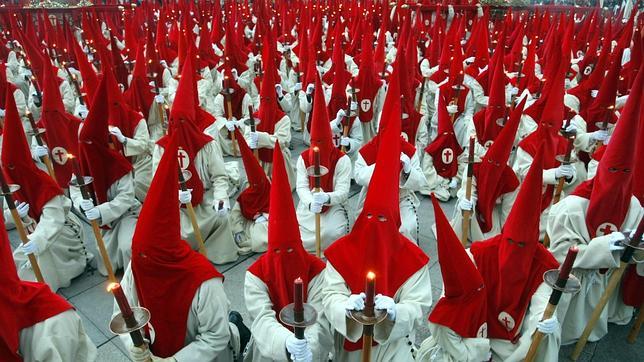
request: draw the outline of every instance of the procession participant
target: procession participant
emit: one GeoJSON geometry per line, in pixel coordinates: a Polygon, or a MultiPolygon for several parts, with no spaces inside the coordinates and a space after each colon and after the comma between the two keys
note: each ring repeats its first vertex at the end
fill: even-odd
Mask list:
{"type": "Polygon", "coordinates": [[[358,156],[358,152],[363,145],[362,128],[362,122],[359,118],[357,102],[354,100],[352,95],[349,95],[347,109],[339,109],[334,119],[330,121],[332,133],[332,137],[334,141],[334,145],[342,150],[351,160],[353,164],[358,156]],[[347,110],[349,111],[347,115],[347,110]]]}
{"type": "Polygon", "coordinates": [[[71,201],[63,195],[63,191],[53,179],[43,171],[37,168],[32,160],[22,126],[11,94],[7,93],[6,103],[7,107],[3,133],[6,137],[2,145],[2,168],[8,183],[21,186],[16,195],[21,204],[23,224],[32,232],[27,236],[30,241],[19,247],[14,254],[15,265],[21,279],[35,281],[36,277],[27,256],[31,253],[36,257],[45,281],[54,292],[63,287],[68,287],[73,279],[84,271],[89,257],[83,243],[83,228],[77,217],[71,211],[71,201]]]}
{"type": "Polygon", "coordinates": [[[429,328],[431,335],[423,341],[416,356],[416,361],[436,362],[467,361],[479,362],[484,361],[489,361],[491,357],[490,342],[487,338],[487,292],[481,275],[463,247],[459,238],[454,232],[440,206],[436,197],[432,197],[437,232],[437,246],[439,263],[443,280],[443,294],[429,316],[429,328]]]}
{"type": "Polygon", "coordinates": [[[15,85],[8,77],[9,68],[7,64],[0,64],[0,118],[4,118],[4,113],[6,112],[5,95],[8,92],[12,93],[17,108],[20,115],[23,116],[26,109],[26,102],[24,94],[22,90],[15,85]]]}
{"type": "MultiPolygon", "coordinates": [[[[552,361],[558,358],[561,336],[557,315],[546,320],[540,321],[552,290],[543,280],[543,276],[546,271],[558,268],[559,264],[552,255],[539,241],[539,225],[542,182],[543,145],[535,155],[534,163],[520,188],[518,195],[501,233],[486,240],[474,242],[469,250],[473,260],[482,277],[487,293],[487,333],[492,353],[492,360],[513,361],[520,361],[524,359],[532,342],[532,335],[537,329],[545,335],[541,343],[536,359],[542,361],[552,361]]],[[[559,320],[564,313],[558,309],[559,320]]]]}
{"type": "Polygon", "coordinates": [[[44,284],[20,280],[12,262],[9,238],[5,231],[4,221],[0,220],[0,265],[4,265],[0,270],[0,319],[4,322],[0,334],[0,354],[6,362],[57,360],[87,362],[93,362],[96,358],[96,348],[84,330],[80,316],[65,299],[54,293],[44,284]]]}
{"type": "Polygon", "coordinates": [[[375,68],[373,51],[372,46],[373,35],[369,33],[363,34],[362,41],[362,49],[360,66],[358,75],[352,83],[358,91],[356,101],[358,104],[358,118],[361,122],[363,143],[367,143],[377,134],[377,122],[380,118],[380,114],[383,104],[386,86],[384,82],[379,78],[375,68]]]}
{"type": "MultiPolygon", "coordinates": [[[[470,199],[467,198],[467,183],[463,182],[457,194],[458,200],[451,222],[455,230],[463,230],[463,212],[470,212],[469,241],[481,240],[498,234],[505,223],[515,199],[517,190],[520,183],[516,175],[508,163],[519,124],[521,114],[525,99],[514,110],[498,135],[479,162],[475,152],[470,199]]],[[[467,179],[466,168],[461,173],[461,180],[467,179]]],[[[477,141],[474,147],[479,147],[477,141]]],[[[469,153],[469,145],[468,151],[463,154],[469,153]]]]}
{"type": "MultiPolygon", "coordinates": [[[[567,248],[575,244],[580,250],[573,266],[575,275],[581,282],[581,291],[574,295],[564,295],[560,303],[560,308],[567,311],[562,323],[562,344],[569,344],[575,342],[581,334],[614,269],[619,265],[620,250],[624,248],[619,242],[624,238],[620,231],[635,230],[644,213],[639,201],[633,194],[632,186],[633,180],[632,170],[634,165],[636,144],[640,142],[637,130],[644,109],[640,105],[644,75],[644,68],[640,66],[639,74],[632,88],[630,96],[617,124],[615,131],[599,165],[596,176],[577,187],[573,193],[552,207],[547,224],[547,231],[551,239],[550,249],[558,260],[564,260],[567,248]]],[[[614,293],[590,336],[588,341],[597,341],[607,334],[608,323],[626,324],[631,320],[633,308],[623,304],[620,293],[614,293]]]]}
{"type": "Polygon", "coordinates": [[[325,272],[324,312],[335,331],[335,341],[334,358],[343,361],[360,361],[361,357],[363,326],[347,316],[347,312],[364,310],[365,304],[365,278],[368,273],[376,278],[375,293],[375,309],[386,310],[387,317],[381,323],[373,326],[373,344],[370,357],[374,361],[413,361],[413,343],[416,329],[432,304],[431,285],[428,268],[429,259],[420,248],[398,231],[401,225],[398,203],[399,174],[390,172],[401,167],[400,154],[400,94],[397,70],[395,69],[384,105],[383,113],[387,126],[380,129],[383,147],[378,148],[376,166],[364,207],[352,231],[332,244],[325,252],[328,261],[325,272]]]}
{"type": "MultiPolygon", "coordinates": [[[[215,140],[199,131],[196,121],[199,108],[196,98],[194,78],[195,74],[192,56],[187,56],[182,71],[177,94],[177,100],[173,105],[170,115],[168,135],[158,141],[153,153],[153,169],[157,166],[171,135],[177,132],[180,150],[177,154],[181,171],[189,171],[190,177],[186,182],[188,190],[179,193],[179,201],[183,204],[192,203],[209,260],[217,264],[231,262],[237,259],[237,249],[230,226],[228,215],[230,207],[228,195],[228,178],[220,149],[215,140]]],[[[181,212],[182,238],[190,243],[191,247],[196,250],[198,245],[188,211],[182,207],[181,212]]]]}
{"type": "MultiPolygon", "coordinates": [[[[146,307],[150,312],[151,318],[147,327],[142,330],[150,341],[150,349],[133,346],[130,336],[124,335],[120,338],[134,361],[180,361],[184,360],[215,361],[233,361],[239,357],[241,344],[240,334],[248,332],[239,319],[239,326],[229,322],[229,302],[223,288],[223,275],[202,255],[196,252],[181,238],[180,205],[170,196],[179,193],[178,163],[177,156],[180,134],[175,132],[166,142],[167,153],[160,161],[145,204],[141,212],[140,220],[134,233],[132,246],[133,250],[132,259],[122,278],[121,285],[131,305],[146,307]]],[[[113,315],[119,314],[119,307],[115,301],[113,315]]]]}
{"type": "MultiPolygon", "coordinates": [[[[90,221],[96,221],[101,227],[101,233],[104,240],[108,255],[114,270],[126,267],[131,257],[131,241],[140,208],[140,202],[135,199],[134,179],[132,173],[132,165],[115,149],[110,148],[108,129],[109,104],[105,101],[108,96],[108,80],[102,77],[100,84],[90,108],[90,113],[82,125],[79,135],[79,154],[80,172],[84,176],[89,176],[93,179],[90,187],[93,192],[92,199],[83,199],[80,187],[70,185],[70,196],[77,209],[85,214],[90,221]]],[[[107,275],[107,270],[104,263],[98,263],[98,270],[103,275],[107,275]]]]}
{"type": "Polygon", "coordinates": [[[285,44],[281,45],[278,41],[277,47],[278,51],[282,52],[282,58],[279,63],[279,72],[281,80],[275,87],[276,92],[281,109],[288,115],[291,121],[292,130],[301,131],[301,114],[298,95],[302,88],[301,77],[299,73],[300,63],[294,51],[292,51],[292,47],[296,45],[285,44]]]}
{"type": "Polygon", "coordinates": [[[269,196],[271,184],[267,176],[243,137],[239,130],[235,130],[245,171],[248,187],[239,194],[237,202],[231,210],[230,219],[231,228],[236,242],[239,248],[239,254],[243,255],[251,252],[260,253],[267,251],[267,236],[269,212],[269,196]]]}
{"type": "Polygon", "coordinates": [[[245,302],[252,320],[251,330],[253,337],[249,345],[245,361],[284,361],[290,359],[296,361],[328,361],[332,343],[328,322],[325,317],[322,304],[324,281],[324,262],[304,250],[300,236],[292,198],[283,196],[291,193],[279,144],[275,144],[274,163],[270,196],[270,208],[268,226],[268,251],[250,266],[245,276],[244,291],[245,302]],[[305,339],[298,339],[292,331],[281,323],[277,316],[283,308],[294,301],[294,281],[298,278],[303,282],[305,301],[318,312],[315,325],[305,328],[305,339]]]}
{"type": "Polygon", "coordinates": [[[316,75],[314,97],[311,125],[311,146],[299,156],[296,165],[297,178],[296,189],[299,200],[297,208],[297,215],[304,248],[310,252],[316,251],[316,213],[320,218],[320,231],[321,251],[325,249],[333,242],[349,232],[350,228],[352,215],[348,205],[348,201],[352,170],[350,158],[337,149],[332,141],[332,135],[319,76],[316,75]],[[315,191],[316,179],[306,171],[315,165],[316,156],[320,158],[320,165],[327,169],[328,173],[319,178],[320,190],[315,191]]]}

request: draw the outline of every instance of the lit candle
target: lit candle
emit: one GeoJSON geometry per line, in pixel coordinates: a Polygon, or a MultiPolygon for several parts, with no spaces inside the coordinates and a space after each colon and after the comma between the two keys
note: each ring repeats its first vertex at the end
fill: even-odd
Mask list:
{"type": "Polygon", "coordinates": [[[298,277],[294,282],[294,310],[297,317],[297,313],[300,312],[300,313],[304,311],[303,292],[303,281],[302,279],[298,277]]]}
{"type": "Polygon", "coordinates": [[[563,264],[561,265],[558,279],[568,281],[571,270],[572,270],[574,261],[578,253],[579,249],[576,245],[569,248],[569,249],[566,257],[563,264]]]}
{"type": "Polygon", "coordinates": [[[67,157],[70,161],[71,160],[72,164],[73,172],[76,178],[77,183],[79,184],[84,183],[83,180],[84,180],[82,174],[80,166],[78,161],[75,156],[69,153],[68,152],[67,157]]]}
{"type": "Polygon", "coordinates": [[[108,285],[107,290],[112,293],[115,299],[124,318],[134,315],[128,301],[119,283],[114,282],[108,285]]]}
{"type": "Polygon", "coordinates": [[[320,174],[320,163],[321,165],[320,156],[320,149],[316,146],[314,146],[312,150],[313,150],[314,160],[314,172],[315,176],[319,176],[320,174]]]}
{"type": "Polygon", "coordinates": [[[366,283],[365,294],[366,294],[365,303],[364,314],[367,316],[374,316],[375,298],[375,281],[376,275],[371,271],[367,273],[366,279],[366,283]]]}

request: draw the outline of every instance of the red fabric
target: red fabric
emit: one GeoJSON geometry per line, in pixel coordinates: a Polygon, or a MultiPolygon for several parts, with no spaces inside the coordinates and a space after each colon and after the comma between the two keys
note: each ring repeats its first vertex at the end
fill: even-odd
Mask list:
{"type": "Polygon", "coordinates": [[[18,278],[3,218],[0,218],[0,265],[4,266],[0,270],[0,319],[2,323],[0,330],[0,355],[5,362],[19,362],[24,360],[18,352],[20,347],[19,340],[21,331],[34,325],[73,308],[65,299],[52,292],[46,284],[33,282],[22,281],[18,278]]]}
{"type": "Polygon", "coordinates": [[[132,242],[132,258],[131,265],[139,299],[142,306],[150,310],[151,314],[150,322],[155,331],[155,339],[150,347],[155,356],[170,357],[180,350],[184,346],[189,310],[196,292],[203,282],[215,278],[223,278],[207,258],[191,249],[187,242],[181,240],[181,233],[179,204],[174,197],[167,197],[178,193],[178,162],[175,156],[178,151],[178,135],[174,134],[170,139],[150,187],[145,204],[141,210],[132,242]]]}
{"type": "Polygon", "coordinates": [[[456,137],[452,123],[442,96],[438,105],[438,134],[434,140],[425,148],[425,152],[432,156],[433,166],[439,176],[449,179],[455,176],[458,172],[458,165],[457,158],[464,152],[456,137]]]}
{"type": "Polygon", "coordinates": [[[361,122],[369,122],[374,118],[373,109],[375,98],[382,83],[377,74],[375,69],[374,58],[371,41],[373,36],[369,34],[364,34],[362,41],[362,59],[358,75],[355,83],[356,87],[359,91],[357,94],[357,99],[359,112],[358,117],[361,122]]]}
{"type": "Polygon", "coordinates": [[[203,200],[204,189],[204,185],[195,167],[195,160],[198,153],[204,146],[214,139],[201,132],[196,123],[197,119],[197,114],[200,109],[195,100],[195,85],[193,61],[192,57],[188,56],[183,67],[175,98],[170,114],[168,135],[165,136],[157,142],[161,147],[167,148],[171,135],[177,133],[177,138],[181,154],[177,153],[177,157],[182,158],[179,162],[181,169],[189,171],[193,175],[186,183],[187,188],[192,190],[192,205],[200,205],[203,200]],[[187,154],[187,160],[183,159],[187,154]]]}
{"type": "Polygon", "coordinates": [[[473,243],[470,249],[488,292],[488,318],[488,338],[504,339],[513,341],[518,335],[519,330],[533,294],[543,281],[543,275],[546,271],[558,268],[559,264],[552,255],[539,241],[539,223],[541,211],[533,206],[541,201],[541,193],[536,191],[542,189],[542,156],[541,147],[522,185],[516,200],[505,224],[501,234],[484,241],[473,243]],[[506,313],[514,323],[505,323],[506,313]]]}
{"type": "Polygon", "coordinates": [[[439,87],[439,96],[444,98],[445,104],[455,104],[458,106],[458,110],[454,117],[455,120],[462,114],[465,108],[466,99],[469,92],[469,88],[460,83],[456,85],[462,89],[453,89],[453,84],[449,82],[449,81],[439,87]]]}
{"type": "Polygon", "coordinates": [[[270,183],[263,169],[247,144],[242,134],[237,128],[235,132],[239,147],[249,186],[239,194],[237,201],[240,207],[242,215],[249,220],[254,220],[257,215],[269,212],[270,183]]]}
{"type": "Polygon", "coordinates": [[[621,287],[622,297],[624,304],[637,308],[641,306],[644,301],[644,277],[640,276],[637,272],[635,265],[629,265],[625,273],[622,283],[621,287]]]}
{"type": "Polygon", "coordinates": [[[617,120],[614,114],[615,98],[616,100],[618,82],[620,74],[623,49],[617,49],[613,54],[612,62],[600,86],[597,96],[588,107],[580,112],[587,124],[588,132],[592,132],[598,129],[597,123],[608,120],[612,124],[617,120]]]}
{"type": "Polygon", "coordinates": [[[496,120],[502,119],[504,124],[508,114],[508,109],[506,105],[505,81],[506,77],[503,68],[503,62],[497,60],[495,67],[489,92],[489,101],[487,106],[484,111],[480,111],[477,115],[481,112],[484,112],[483,125],[475,123],[477,132],[477,137],[480,143],[484,144],[490,141],[494,141],[503,127],[498,124],[496,120]]]}
{"type": "MultiPolygon", "coordinates": [[[[376,276],[376,293],[392,297],[405,282],[428,263],[429,259],[420,248],[400,233],[399,186],[399,173],[390,170],[400,168],[400,142],[396,142],[400,136],[400,106],[399,69],[395,68],[382,115],[390,119],[381,134],[385,147],[378,147],[376,168],[370,182],[363,209],[350,233],[334,242],[325,252],[328,261],[341,275],[353,295],[364,291],[366,274],[372,271],[376,276]]],[[[355,351],[361,349],[361,341],[354,343],[345,340],[344,350],[355,351]]]]}
{"type": "Polygon", "coordinates": [[[487,331],[482,330],[487,320],[487,293],[482,276],[466,252],[442,210],[436,198],[432,197],[436,223],[438,258],[444,285],[445,294],[438,300],[429,317],[430,322],[448,327],[454,331],[462,338],[487,338],[487,331]]]}
{"type": "MultiPolygon", "coordinates": [[[[118,127],[126,138],[133,138],[137,126],[141,121],[143,117],[140,113],[134,110],[127,104],[113,75],[111,72],[106,72],[103,77],[107,83],[107,100],[109,103],[109,120],[108,122],[110,127],[118,127]]],[[[124,146],[116,140],[112,142],[120,152],[124,154],[124,146]]]]}
{"type": "Polygon", "coordinates": [[[110,148],[109,144],[108,121],[108,103],[104,101],[108,98],[107,82],[106,77],[102,77],[90,108],[90,112],[82,127],[79,137],[79,159],[82,171],[84,175],[93,177],[93,188],[99,203],[108,202],[107,192],[114,183],[132,171],[132,166],[125,157],[115,150],[110,148]]]}
{"type": "Polygon", "coordinates": [[[6,74],[6,64],[0,64],[0,109],[6,109],[6,93],[12,93],[15,91],[16,87],[12,84],[7,81],[6,74]]]}
{"type": "Polygon", "coordinates": [[[38,222],[46,203],[56,196],[64,194],[57,183],[46,173],[38,168],[33,162],[29,148],[12,93],[7,92],[3,136],[1,161],[6,180],[10,184],[17,184],[21,187],[17,194],[16,199],[30,204],[30,215],[38,222]]]}
{"type": "MultiPolygon", "coordinates": [[[[232,88],[233,92],[230,98],[231,100],[232,116],[238,119],[241,119],[243,110],[242,109],[243,100],[246,94],[245,90],[239,86],[237,82],[234,80],[230,69],[224,69],[224,87],[232,88]]],[[[231,117],[228,111],[226,100],[224,100],[224,115],[227,119],[231,117]]]]}
{"type": "Polygon", "coordinates": [[[149,118],[149,114],[150,108],[154,99],[154,88],[150,85],[146,67],[146,59],[144,53],[145,42],[141,41],[138,47],[135,66],[129,88],[123,93],[123,97],[129,106],[134,110],[141,112],[146,120],[149,118]]]}
{"type": "Polygon", "coordinates": [[[291,190],[285,168],[283,156],[278,142],[276,142],[274,150],[272,182],[270,194],[270,206],[268,226],[268,251],[249,267],[248,271],[263,281],[267,286],[269,296],[273,305],[273,309],[278,315],[283,307],[293,302],[293,288],[294,280],[300,277],[303,281],[304,301],[306,301],[309,282],[325,268],[325,263],[320,259],[306,252],[302,245],[299,228],[292,199],[283,195],[290,195],[291,190]]]}

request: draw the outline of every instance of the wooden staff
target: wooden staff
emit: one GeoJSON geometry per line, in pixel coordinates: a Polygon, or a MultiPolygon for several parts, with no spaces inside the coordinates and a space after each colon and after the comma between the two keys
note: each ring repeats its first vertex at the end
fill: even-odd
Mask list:
{"type": "MultiPolygon", "coordinates": [[[[163,103],[159,103],[154,100],[155,104],[156,104],[159,115],[161,117],[162,127],[163,128],[165,129],[166,118],[166,114],[163,103]]],[[[156,96],[160,95],[160,90],[158,86],[158,84],[156,80],[157,75],[158,74],[154,73],[152,74],[148,74],[148,75],[152,80],[154,88],[154,92],[156,96]]]]}
{"type": "MultiPolygon", "coordinates": [[[[305,128],[305,121],[306,113],[301,110],[301,107],[300,109],[299,115],[300,117],[300,122],[301,130],[302,134],[304,134],[305,128]]],[[[301,84],[301,74],[298,70],[297,75],[297,82],[301,84]]],[[[299,95],[298,98],[299,100],[299,95]]]]}
{"type": "Polygon", "coordinates": [[[417,112],[420,112],[424,96],[426,83],[427,77],[423,77],[423,80],[421,85],[420,94],[416,107],[417,112]]]}
{"type": "Polygon", "coordinates": [[[627,338],[627,341],[631,344],[635,343],[636,339],[638,338],[641,327],[644,322],[644,302],[643,302],[640,307],[638,316],[632,328],[631,329],[627,338]]]}
{"type": "MultiPolygon", "coordinates": [[[[232,96],[231,89],[228,84],[230,81],[228,77],[224,77],[224,96],[226,104],[227,118],[229,120],[231,120],[233,116],[232,105],[232,96]]],[[[231,144],[233,156],[238,157],[238,147],[235,134],[234,132],[229,131],[229,136],[231,139],[231,144]]]]}
{"type": "Polygon", "coordinates": [[[66,62],[62,62],[62,67],[63,67],[73,86],[76,93],[77,93],[80,105],[85,105],[85,102],[79,85],[76,76],[72,74],[71,73],[69,69],[66,65],[66,62]]]}
{"type": "MultiPolygon", "coordinates": [[[[467,172],[466,187],[466,199],[469,200],[471,199],[472,191],[473,167],[474,163],[474,158],[475,138],[470,136],[469,147],[467,172]]],[[[466,245],[469,236],[470,228],[470,221],[472,213],[472,210],[462,210],[462,230],[461,241],[464,246],[466,245]]]]}
{"type": "MultiPolygon", "coordinates": [[[[15,202],[13,198],[12,192],[9,186],[5,181],[2,168],[0,165],[0,185],[4,197],[19,235],[22,245],[26,244],[31,241],[29,240],[24,226],[16,208],[15,202]]],[[[26,254],[34,272],[37,281],[43,283],[45,282],[35,254],[26,254]]]]}
{"type": "MultiPolygon", "coordinates": [[[[552,318],[555,312],[560,299],[566,288],[573,265],[579,250],[577,246],[572,246],[568,251],[566,258],[560,269],[557,273],[558,275],[555,283],[548,303],[542,317],[541,321],[542,321],[552,318]]],[[[544,334],[538,330],[536,330],[533,335],[530,347],[525,359],[525,362],[530,362],[534,361],[539,346],[543,338],[544,334]]]]}
{"type": "MultiPolygon", "coordinates": [[[[192,203],[190,202],[185,204],[193,229],[195,236],[196,241],[197,239],[199,253],[206,257],[207,257],[207,251],[205,245],[197,220],[196,214],[193,207],[192,203]]],[[[179,182],[181,191],[187,191],[186,181],[183,174],[181,167],[178,168],[179,182]]],[[[197,175],[193,175],[193,177],[198,177],[197,175]]]]}
{"type": "MultiPolygon", "coordinates": [[[[252,105],[249,104],[248,108],[249,118],[249,123],[251,131],[252,132],[256,132],[256,125],[255,120],[253,116],[253,112],[252,105]]],[[[259,160],[259,158],[258,149],[253,149],[253,153],[256,159],[259,160]]]]}
{"type": "MultiPolygon", "coordinates": [[[[44,146],[44,142],[31,112],[27,109],[26,114],[32,129],[34,133],[34,137],[36,141],[39,146],[44,146]]],[[[49,174],[53,179],[56,179],[55,172],[51,159],[47,153],[41,159],[46,166],[49,174]]]]}
{"type": "MultiPolygon", "coordinates": [[[[314,155],[314,192],[321,192],[321,170],[320,151],[317,146],[312,148],[314,155]]],[[[321,214],[316,212],[315,217],[315,237],[316,255],[318,258],[321,257],[321,214]]]]}
{"type": "MultiPolygon", "coordinates": [[[[103,263],[106,269],[108,276],[108,280],[111,282],[117,282],[113,269],[111,261],[107,252],[99,224],[96,220],[90,220],[91,225],[103,263]]],[[[74,177],[76,182],[76,186],[78,186],[82,196],[83,200],[92,200],[92,198],[82,175],[77,159],[72,154],[68,154],[68,159],[71,159],[74,173],[74,177]]]]}
{"type": "MultiPolygon", "coordinates": [[[[458,109],[458,105],[459,97],[460,97],[461,85],[457,85],[456,87],[455,94],[450,104],[456,105],[458,109]]],[[[456,116],[457,113],[458,113],[458,110],[457,111],[456,113],[454,113],[450,114],[450,119],[451,123],[454,123],[456,116]]]]}
{"type": "MultiPolygon", "coordinates": [[[[363,309],[364,316],[370,318],[375,317],[375,275],[373,272],[369,272],[366,277],[365,302],[364,311],[363,309]]],[[[363,342],[361,360],[363,362],[371,362],[371,353],[373,341],[374,325],[363,325],[363,342]]]]}
{"type": "Polygon", "coordinates": [[[644,232],[644,219],[642,218],[634,235],[630,240],[628,244],[625,244],[625,248],[620,259],[620,264],[618,268],[613,270],[607,285],[603,293],[594,309],[588,322],[572,353],[571,358],[574,362],[578,359],[603,310],[611,297],[613,293],[618,286],[636,248],[638,246],[644,232]]]}
{"type": "MultiPolygon", "coordinates": [[[[347,105],[343,125],[343,138],[348,137],[349,133],[350,114],[351,110],[351,104],[353,100],[353,96],[349,96],[347,101],[347,105]]],[[[344,153],[346,153],[346,146],[342,145],[340,150],[344,153]]],[[[352,93],[353,95],[353,90],[354,88],[352,85],[352,93]]]]}

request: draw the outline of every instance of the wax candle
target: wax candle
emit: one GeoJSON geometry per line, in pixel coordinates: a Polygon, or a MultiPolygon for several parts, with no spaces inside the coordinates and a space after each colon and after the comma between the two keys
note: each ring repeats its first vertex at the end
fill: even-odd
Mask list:
{"type": "Polygon", "coordinates": [[[133,315],[133,313],[128,301],[119,283],[114,282],[108,285],[108,291],[112,293],[116,301],[123,316],[126,317],[133,315]]]}
{"type": "Polygon", "coordinates": [[[303,299],[304,299],[303,292],[303,281],[302,279],[298,277],[294,282],[294,311],[297,317],[298,311],[299,313],[303,312],[304,308],[304,304],[303,299]]]}
{"type": "Polygon", "coordinates": [[[365,292],[366,296],[365,301],[365,307],[364,311],[365,315],[369,316],[373,316],[374,312],[375,300],[375,281],[376,277],[375,273],[371,272],[367,272],[366,281],[366,285],[365,292]]]}
{"type": "Polygon", "coordinates": [[[573,264],[579,250],[578,246],[573,246],[569,248],[566,258],[564,262],[560,267],[559,278],[561,280],[568,280],[573,264]]]}
{"type": "Polygon", "coordinates": [[[314,162],[314,172],[316,176],[319,176],[320,174],[320,162],[321,164],[320,157],[320,150],[316,145],[314,148],[313,146],[314,162]]]}

